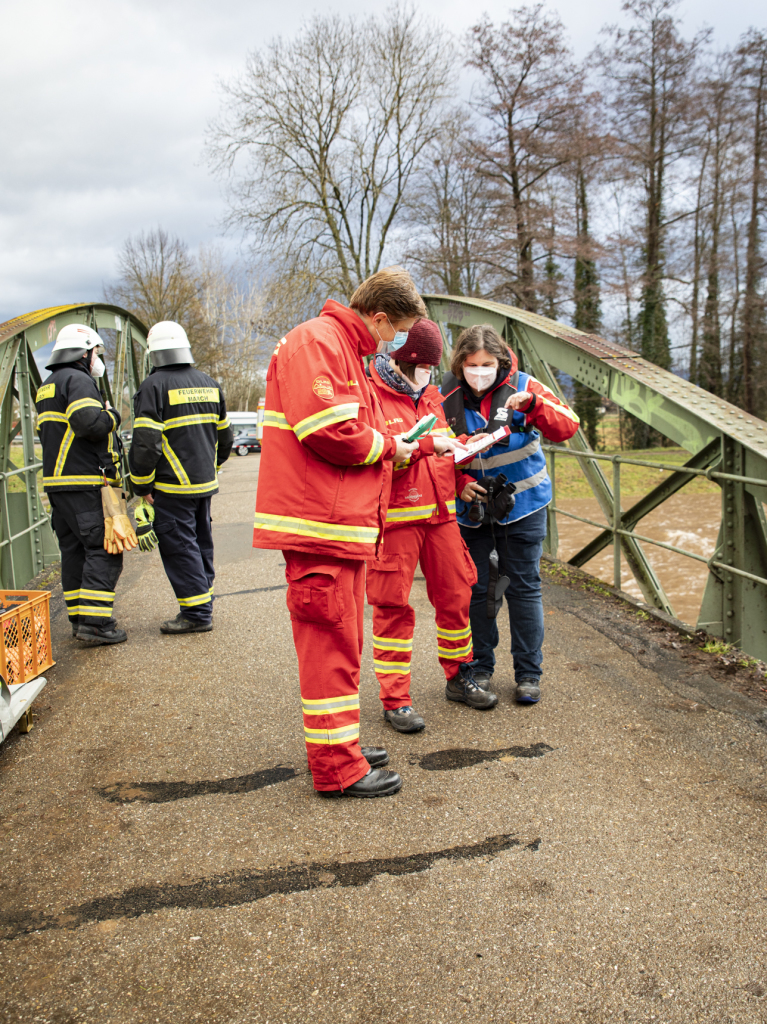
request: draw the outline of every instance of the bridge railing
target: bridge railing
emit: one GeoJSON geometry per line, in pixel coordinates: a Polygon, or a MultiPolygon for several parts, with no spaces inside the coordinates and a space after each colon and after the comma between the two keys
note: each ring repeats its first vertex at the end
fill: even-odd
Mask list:
{"type": "MultiPolygon", "coordinates": [[[[659,470],[670,474],[677,473],[691,477],[698,476],[714,481],[728,481],[767,487],[767,480],[753,478],[684,466],[671,466],[666,463],[632,458],[621,454],[587,453],[557,445],[543,444],[543,449],[548,457],[548,465],[552,486],[552,501],[549,511],[598,528],[602,533],[588,547],[592,549],[604,547],[603,538],[609,534],[613,548],[613,586],[620,591],[622,587],[621,554],[621,538],[630,536],[637,540],[701,562],[724,573],[726,578],[733,574],[767,587],[767,578],[756,575],[719,560],[716,552],[709,558],[672,544],[639,534],[632,527],[624,528],[631,521],[632,509],[624,513],[621,508],[621,465],[628,465],[659,470]],[[613,509],[609,524],[576,514],[557,505],[556,486],[556,455],[613,463],[613,509]]],[[[642,515],[650,511],[645,500],[642,515]]],[[[592,558],[598,551],[588,552],[592,558]]]]}
{"type": "MultiPolygon", "coordinates": [[[[706,476],[720,487],[722,515],[714,555],[710,560],[679,548],[679,552],[708,564],[708,575],[696,626],[739,646],[753,656],[767,661],[767,522],[764,505],[767,500],[767,423],[674,374],[652,364],[633,351],[598,336],[509,305],[481,299],[440,295],[423,295],[432,319],[441,325],[445,347],[442,369],[448,367],[451,342],[463,329],[478,324],[491,324],[518,357],[520,367],[564,399],[557,372],[567,374],[668,438],[691,455],[683,466],[654,465],[669,477],[625,511],[621,511],[620,465],[650,461],[593,452],[581,429],[553,454],[576,458],[608,524],[591,522],[601,533],[567,561],[581,567],[609,545],[613,545],[616,582],[622,554],[647,603],[673,616],[674,610],[646,552],[644,545],[668,546],[636,532],[638,522],[697,476],[706,476]],[[601,468],[604,462],[614,462],[611,482],[601,468]]],[[[576,516],[555,505],[549,508],[548,552],[558,553],[557,514],[576,516]]]]}

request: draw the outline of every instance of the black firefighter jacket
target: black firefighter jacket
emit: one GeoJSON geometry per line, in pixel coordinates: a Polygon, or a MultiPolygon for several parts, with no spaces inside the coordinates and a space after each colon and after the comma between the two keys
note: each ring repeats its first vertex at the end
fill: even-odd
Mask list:
{"type": "Polygon", "coordinates": [[[214,494],[218,491],[217,468],[230,456],[233,440],[233,432],[227,415],[225,402],[217,381],[186,363],[154,368],[134,395],[134,424],[129,459],[131,481],[137,494],[146,495],[154,490],[178,497],[193,498],[214,494]]]}
{"type": "Polygon", "coordinates": [[[43,452],[43,484],[46,491],[54,492],[84,490],[103,486],[105,475],[113,483],[119,480],[119,456],[115,443],[115,432],[120,423],[120,414],[114,410],[107,410],[96,382],[82,363],[57,366],[38,390],[36,397],[39,433],[43,452]]]}

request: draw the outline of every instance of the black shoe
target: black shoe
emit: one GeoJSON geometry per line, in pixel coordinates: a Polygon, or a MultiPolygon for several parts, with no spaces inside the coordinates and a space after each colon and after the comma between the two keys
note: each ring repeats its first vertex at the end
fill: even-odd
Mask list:
{"type": "Polygon", "coordinates": [[[529,704],[536,703],[541,699],[540,682],[540,678],[521,679],[517,684],[515,694],[516,702],[529,704]]]}
{"type": "Polygon", "coordinates": [[[318,791],[320,796],[328,798],[337,797],[357,797],[370,798],[393,795],[402,788],[402,779],[396,772],[383,769],[372,769],[359,780],[345,789],[326,791],[318,791]]]}
{"type": "Polygon", "coordinates": [[[384,710],[384,719],[389,722],[396,731],[404,733],[410,733],[423,730],[425,727],[425,719],[413,710],[412,706],[403,706],[396,709],[384,710]]]}
{"type": "Polygon", "coordinates": [[[75,638],[89,646],[96,646],[121,643],[127,641],[127,633],[123,630],[116,627],[107,628],[80,624],[74,634],[75,638]]]}
{"type": "Polygon", "coordinates": [[[482,669],[473,669],[473,675],[474,681],[479,688],[485,691],[489,691],[493,673],[482,669]]]}
{"type": "Polygon", "coordinates": [[[389,757],[388,753],[384,748],[372,747],[361,747],[361,751],[363,756],[367,761],[371,768],[380,768],[389,763],[389,757]]]}
{"type": "Polygon", "coordinates": [[[182,634],[212,631],[213,627],[212,621],[207,623],[194,622],[184,617],[180,612],[175,619],[167,620],[160,625],[160,632],[167,634],[182,634]]]}
{"type": "Polygon", "coordinates": [[[462,702],[475,709],[486,710],[493,708],[498,702],[497,694],[481,689],[474,680],[473,671],[467,662],[460,666],[459,673],[447,683],[445,693],[447,699],[462,702]]]}

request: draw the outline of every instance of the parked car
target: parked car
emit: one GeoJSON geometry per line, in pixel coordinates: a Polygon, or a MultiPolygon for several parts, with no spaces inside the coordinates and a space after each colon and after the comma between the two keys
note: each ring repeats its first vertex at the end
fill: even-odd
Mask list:
{"type": "Polygon", "coordinates": [[[258,453],[261,451],[261,442],[256,436],[255,431],[248,431],[236,435],[234,439],[233,447],[238,456],[246,456],[253,452],[258,453]]]}

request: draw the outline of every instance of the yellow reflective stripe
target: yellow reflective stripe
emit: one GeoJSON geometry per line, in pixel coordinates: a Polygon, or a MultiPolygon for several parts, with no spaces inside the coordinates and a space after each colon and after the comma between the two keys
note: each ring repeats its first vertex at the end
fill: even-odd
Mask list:
{"type": "Polygon", "coordinates": [[[158,430],[162,432],[164,428],[164,424],[149,417],[141,416],[134,421],[134,429],[144,428],[158,430]]]}
{"type": "Polygon", "coordinates": [[[383,435],[373,428],[374,439],[373,437],[373,443],[367,456],[361,464],[364,465],[371,465],[379,459],[382,453],[384,444],[383,435]]]}
{"type": "Polygon", "coordinates": [[[196,388],[171,389],[168,392],[168,400],[170,405],[190,404],[201,403],[218,403],[220,399],[219,388],[196,388]]]}
{"type": "Polygon", "coordinates": [[[359,700],[359,695],[350,695],[338,698],[330,698],[323,700],[302,700],[302,709],[304,714],[312,716],[327,714],[336,714],[348,711],[359,710],[360,705],[359,700]]]}
{"type": "Polygon", "coordinates": [[[178,417],[174,417],[165,421],[164,426],[164,430],[193,425],[218,422],[218,413],[207,413],[205,414],[192,414],[178,417]]]}
{"type": "Polygon", "coordinates": [[[393,662],[374,659],[374,667],[376,674],[409,674],[412,662],[393,662]]]}
{"type": "Polygon", "coordinates": [[[446,502],[447,511],[451,513],[456,513],[456,503],[455,499],[451,499],[446,502]]]}
{"type": "Polygon", "coordinates": [[[254,528],[318,539],[340,541],[364,544],[374,544],[378,536],[378,528],[340,524],[332,524],[286,516],[268,514],[256,512],[254,528]]]}
{"type": "Polygon", "coordinates": [[[147,476],[139,476],[131,472],[130,475],[130,479],[134,484],[141,485],[152,483],[155,477],[155,469],[147,476]]]}
{"type": "MultiPolygon", "coordinates": [[[[113,430],[117,429],[117,419],[116,415],[114,411],[108,408],[107,413],[111,418],[113,422],[114,426],[113,425],[113,430]]],[[[110,437],[110,444],[111,442],[111,435],[110,437]]]]}
{"type": "Polygon", "coordinates": [[[536,392],[537,399],[550,406],[558,411],[563,413],[571,419],[575,424],[580,424],[580,417],[564,403],[555,402],[536,392]]]}
{"type": "Polygon", "coordinates": [[[304,726],[305,742],[310,743],[330,745],[351,742],[359,738],[359,723],[335,729],[311,729],[304,726]]]}
{"type": "Polygon", "coordinates": [[[426,436],[441,435],[449,435],[451,432],[449,427],[436,427],[429,431],[426,436]]]}
{"type": "Polygon", "coordinates": [[[64,465],[70,448],[73,442],[75,435],[70,425],[68,425],[64,433],[62,441],[54,468],[54,477],[62,477],[64,465]]]}
{"type": "Polygon", "coordinates": [[[100,617],[111,618],[112,614],[112,608],[96,607],[77,605],[72,606],[67,606],[68,614],[88,615],[100,617]]]}
{"type": "Polygon", "coordinates": [[[415,519],[428,518],[438,509],[436,503],[431,505],[417,506],[410,508],[388,508],[386,516],[386,521],[403,521],[415,519]]]}
{"type": "Polygon", "coordinates": [[[66,601],[74,599],[79,598],[80,592],[78,589],[73,591],[66,591],[62,593],[66,601]]]}
{"type": "Polygon", "coordinates": [[[166,493],[184,495],[198,495],[207,493],[218,488],[218,479],[209,482],[198,484],[171,484],[155,480],[153,489],[166,493]]]}
{"type": "Polygon", "coordinates": [[[288,422],[284,414],[276,411],[264,411],[263,426],[292,431],[293,427],[288,422]]]}
{"type": "Polygon", "coordinates": [[[85,589],[81,589],[79,593],[81,597],[90,599],[92,600],[113,601],[115,597],[115,592],[111,592],[85,589]]]}
{"type": "Polygon", "coordinates": [[[452,640],[459,640],[469,638],[471,635],[471,627],[470,625],[462,629],[456,630],[448,630],[437,628],[436,634],[439,639],[452,640]]]}
{"type": "Polygon", "coordinates": [[[374,634],[373,639],[374,647],[381,650],[403,651],[404,652],[411,651],[413,646],[413,639],[404,639],[376,637],[374,634]]]}
{"type": "Polygon", "coordinates": [[[60,486],[69,486],[74,485],[79,486],[86,485],[103,486],[103,477],[99,475],[63,475],[56,477],[43,477],[43,484],[45,488],[60,486]]]}
{"type": "Polygon", "coordinates": [[[168,443],[164,435],[162,441],[162,449],[163,453],[170,464],[177,478],[182,486],[189,486],[190,482],[189,478],[180,461],[168,443]]]}
{"type": "Polygon", "coordinates": [[[64,413],[56,412],[44,412],[39,414],[38,415],[38,425],[47,422],[59,422],[68,423],[67,417],[64,413]]]}
{"type": "Polygon", "coordinates": [[[300,441],[315,431],[339,422],[356,418],[359,413],[359,403],[349,403],[324,409],[305,418],[297,423],[293,428],[298,439],[300,441]]]}
{"type": "Polygon", "coordinates": [[[228,428],[231,424],[228,416],[222,420],[218,420],[217,425],[217,430],[222,430],[228,428]]]}
{"type": "Polygon", "coordinates": [[[470,641],[465,647],[450,649],[452,648],[445,648],[438,646],[438,655],[449,658],[454,658],[464,656],[468,654],[472,651],[472,642],[470,641]]]}
{"type": "Polygon", "coordinates": [[[211,591],[204,592],[206,593],[183,598],[177,598],[178,604],[182,607],[192,607],[210,602],[211,598],[211,591]]]}
{"type": "Polygon", "coordinates": [[[103,404],[95,398],[82,398],[71,403],[67,406],[66,413],[67,417],[69,417],[75,412],[83,408],[94,407],[103,410],[104,408],[103,404]]]}

